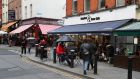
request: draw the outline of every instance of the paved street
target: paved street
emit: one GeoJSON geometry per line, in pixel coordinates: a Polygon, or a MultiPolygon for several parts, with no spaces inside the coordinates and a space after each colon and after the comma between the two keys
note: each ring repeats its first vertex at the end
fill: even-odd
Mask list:
{"type": "Polygon", "coordinates": [[[52,69],[45,67],[42,66],[31,62],[26,60],[25,58],[22,58],[17,54],[7,50],[2,50],[1,48],[0,53],[0,79],[75,79],[73,78],[78,79],[78,77],[76,77],[67,73],[66,73],[52,69]]]}

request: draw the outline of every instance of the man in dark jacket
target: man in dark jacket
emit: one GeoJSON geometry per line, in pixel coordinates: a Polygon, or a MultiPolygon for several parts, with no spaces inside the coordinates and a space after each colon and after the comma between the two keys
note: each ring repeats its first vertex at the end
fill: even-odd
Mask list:
{"type": "Polygon", "coordinates": [[[24,36],[21,42],[21,55],[24,54],[26,54],[26,49],[27,41],[25,37],[24,36]]]}
{"type": "Polygon", "coordinates": [[[92,70],[94,66],[93,62],[94,60],[94,56],[97,49],[95,44],[91,43],[90,44],[90,50],[89,48],[90,52],[89,50],[90,54],[89,61],[87,69],[88,71],[91,64],[91,68],[92,70]]]}
{"type": "Polygon", "coordinates": [[[83,44],[82,44],[80,48],[80,52],[82,56],[83,62],[83,74],[86,75],[87,73],[86,72],[87,68],[90,58],[90,45],[87,40],[88,39],[85,39],[83,44]]]}
{"type": "Polygon", "coordinates": [[[112,62],[114,55],[114,47],[113,46],[109,44],[109,45],[106,46],[107,50],[108,59],[108,63],[112,63],[112,62]]]}

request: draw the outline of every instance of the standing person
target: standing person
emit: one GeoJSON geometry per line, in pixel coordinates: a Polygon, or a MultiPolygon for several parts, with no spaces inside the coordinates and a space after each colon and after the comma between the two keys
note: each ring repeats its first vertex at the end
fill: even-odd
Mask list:
{"type": "Polygon", "coordinates": [[[24,36],[21,42],[21,57],[22,55],[22,54],[26,54],[26,49],[27,41],[25,37],[24,36]]]}
{"type": "Polygon", "coordinates": [[[28,53],[30,54],[31,49],[33,46],[35,40],[28,39],[27,41],[28,45],[28,53]]]}
{"type": "Polygon", "coordinates": [[[42,61],[45,56],[47,59],[47,50],[46,52],[44,48],[46,47],[46,43],[45,39],[42,39],[39,44],[41,48],[40,58],[42,61]]]}
{"type": "Polygon", "coordinates": [[[114,55],[114,47],[113,46],[109,44],[109,46],[108,44],[106,48],[107,48],[108,61],[108,63],[110,63],[111,65],[114,55]]]}
{"type": "Polygon", "coordinates": [[[86,39],[85,38],[84,42],[80,47],[80,52],[82,56],[83,62],[83,74],[86,75],[87,74],[86,69],[87,71],[87,67],[90,59],[90,45],[86,39]]]}
{"type": "MultiPolygon", "coordinates": [[[[90,50],[89,48],[90,52],[89,50],[90,54],[89,61],[87,69],[88,71],[91,64],[91,69],[95,68],[94,67],[94,64],[93,63],[95,55],[97,48],[95,44],[94,43],[90,43],[90,50]]],[[[90,41],[89,40],[89,42],[90,42],[90,41]]]]}
{"type": "Polygon", "coordinates": [[[57,47],[56,48],[56,53],[57,53],[59,60],[60,65],[64,60],[64,56],[65,48],[63,44],[62,43],[58,43],[57,47]]]}

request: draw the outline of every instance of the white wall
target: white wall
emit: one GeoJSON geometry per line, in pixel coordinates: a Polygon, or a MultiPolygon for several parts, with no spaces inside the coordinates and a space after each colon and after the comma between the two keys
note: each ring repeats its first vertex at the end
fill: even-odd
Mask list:
{"type": "Polygon", "coordinates": [[[2,4],[4,4],[4,8],[2,5],[2,22],[4,23],[8,22],[8,0],[2,0],[2,4]]]}
{"type": "Polygon", "coordinates": [[[116,20],[131,19],[136,19],[136,5],[133,5],[129,6],[121,8],[115,9],[111,11],[111,10],[102,11],[97,13],[84,15],[79,16],[69,17],[64,19],[64,25],[72,25],[79,24],[94,23],[99,22],[112,21],[116,20]],[[88,23],[87,19],[83,20],[81,20],[81,17],[87,17],[90,16],[92,18],[100,17],[100,20],[92,20],[89,22],[88,23]]]}
{"type": "Polygon", "coordinates": [[[31,13],[30,10],[30,4],[32,4],[32,10],[33,14],[32,17],[42,17],[49,18],[62,19],[62,17],[65,17],[66,11],[65,13],[65,8],[66,0],[22,0],[22,19],[23,19],[31,18],[30,13],[31,13]],[[25,6],[27,6],[27,18],[25,16],[25,6]]]}

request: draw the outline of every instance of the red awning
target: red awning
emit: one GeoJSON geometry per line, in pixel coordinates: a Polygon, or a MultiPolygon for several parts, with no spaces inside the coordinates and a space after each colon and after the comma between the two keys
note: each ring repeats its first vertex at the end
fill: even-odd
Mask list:
{"type": "Polygon", "coordinates": [[[47,34],[47,33],[59,28],[63,26],[51,25],[47,25],[39,24],[39,26],[41,30],[42,34],[47,34]]]}
{"type": "Polygon", "coordinates": [[[20,26],[20,27],[16,29],[9,33],[12,34],[20,33],[26,30],[32,26],[34,24],[29,24],[31,25],[26,25],[20,26]]]}

